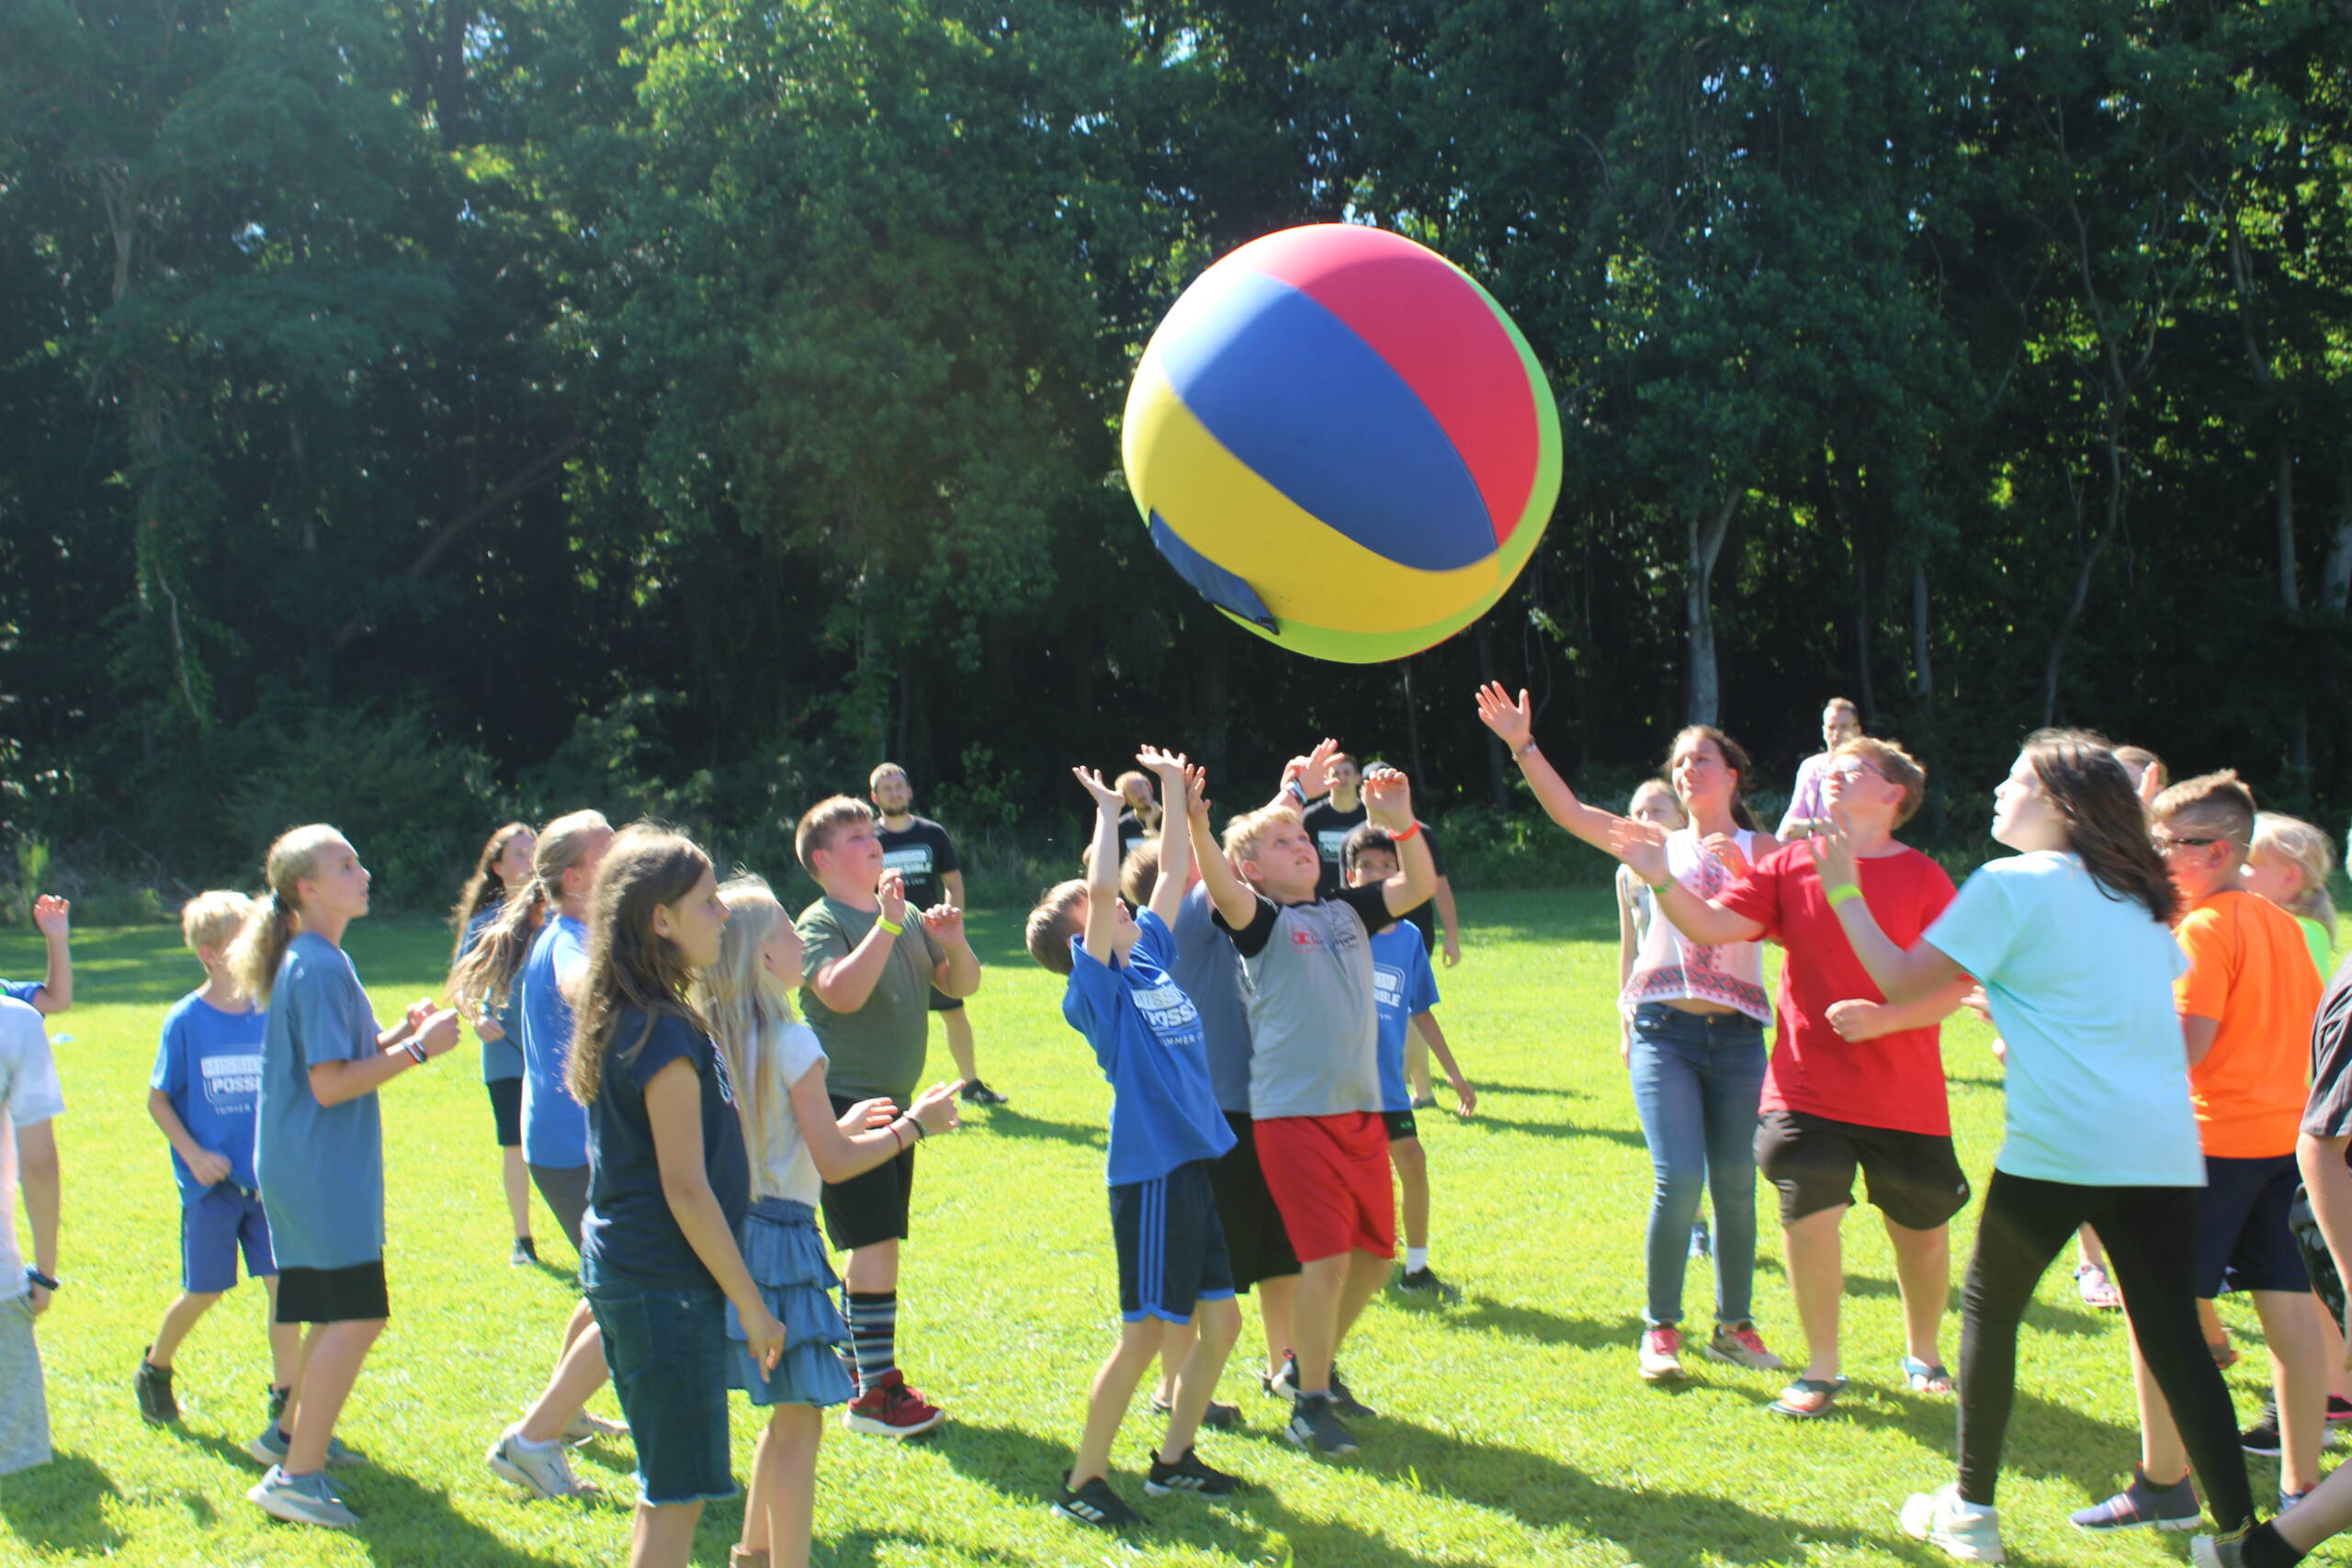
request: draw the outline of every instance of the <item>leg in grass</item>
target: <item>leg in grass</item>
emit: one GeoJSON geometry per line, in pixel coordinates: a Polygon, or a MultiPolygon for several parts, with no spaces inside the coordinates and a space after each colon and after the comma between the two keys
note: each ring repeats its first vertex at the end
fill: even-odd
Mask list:
{"type": "Polygon", "coordinates": [[[220,1299],[221,1292],[183,1292],[167,1309],[146,1358],[150,1365],[165,1370],[172,1368],[176,1351],[197,1322],[220,1299]]]}
{"type": "Polygon", "coordinates": [[[1301,1275],[1292,1274],[1261,1280],[1257,1287],[1260,1313],[1266,1341],[1265,1374],[1269,1379],[1281,1373],[1286,1356],[1295,1344],[1295,1311],[1301,1275]]]}
{"type": "Polygon", "coordinates": [[[1429,1244],[1430,1199],[1425,1150],[1417,1136],[1390,1141],[1388,1147],[1399,1190],[1405,1242],[1408,1249],[1425,1250],[1429,1244]]]}
{"type": "Polygon", "coordinates": [[[1163,1365],[1175,1359],[1178,1368],[1166,1435],[1159,1454],[1164,1462],[1176,1463],[1192,1446],[1240,1329],[1240,1314],[1235,1301],[1229,1298],[1199,1303],[1190,1323],[1181,1327],[1166,1325],[1160,1351],[1163,1365]],[[1187,1348],[1179,1360],[1174,1350],[1181,1336],[1187,1348]]]}
{"type": "Polygon", "coordinates": [[[823,1430],[822,1412],[815,1406],[787,1404],[775,1406],[755,1449],[740,1552],[756,1559],[763,1555],[769,1568],[807,1568],[813,1531],[813,1506],[818,1456],[823,1430]]]}
{"type": "Polygon", "coordinates": [[[385,1319],[330,1323],[313,1325],[306,1338],[297,1384],[298,1393],[288,1454],[281,1467],[289,1474],[308,1474],[324,1468],[330,1438],[368,1351],[385,1326],[385,1319]]]}
{"type": "Polygon", "coordinates": [[[700,1501],[690,1503],[654,1505],[639,1504],[635,1511],[628,1568],[685,1568],[691,1558],[695,1532],[703,1506],[700,1501]]]}
{"type": "MultiPolygon", "coordinates": [[[[1067,1486],[1073,1491],[1089,1480],[1108,1475],[1111,1444],[1144,1373],[1160,1352],[1167,1324],[1155,1317],[1124,1324],[1119,1343],[1096,1373],[1091,1388],[1086,1424],[1075,1453],[1067,1486]]],[[[1180,1398],[1184,1392],[1180,1379],[1180,1398]]]]}
{"type": "MultiPolygon", "coordinates": [[[[1809,1353],[1804,1378],[1833,1382],[1840,1374],[1839,1319],[1843,1284],[1841,1224],[1851,1205],[1840,1204],[1805,1215],[1783,1229],[1786,1266],[1792,1295],[1809,1353]]],[[[1824,1404],[1827,1396],[1816,1396],[1824,1404]]]]}
{"type": "Polygon", "coordinates": [[[1950,1245],[1948,1225],[1917,1231],[1886,1220],[1885,1227],[1894,1255],[1896,1278],[1904,1313],[1907,1356],[1933,1367],[1942,1364],[1939,1350],[1940,1325],[1950,1291],[1950,1245]]]}

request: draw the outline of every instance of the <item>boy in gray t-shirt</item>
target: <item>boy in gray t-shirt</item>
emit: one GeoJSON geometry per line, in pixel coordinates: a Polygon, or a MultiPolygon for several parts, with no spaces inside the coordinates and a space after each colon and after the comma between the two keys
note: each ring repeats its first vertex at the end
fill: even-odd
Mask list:
{"type": "Polygon", "coordinates": [[[1427,900],[1435,886],[1431,859],[1416,824],[1405,774],[1379,767],[1365,774],[1362,791],[1371,819],[1391,832],[1403,869],[1387,882],[1317,898],[1320,857],[1295,812],[1283,805],[1261,808],[1229,823],[1222,846],[1210,841],[1204,815],[1191,816],[1195,852],[1215,915],[1242,957],[1252,1045],[1250,1089],[1252,1132],[1267,1179],[1302,1266],[1293,1326],[1295,1356],[1274,1385],[1296,1399],[1287,1436],[1315,1452],[1345,1453],[1356,1446],[1337,1415],[1370,1415],[1336,1379],[1333,1358],[1347,1330],[1385,1277],[1394,1249],[1394,1211],[1377,1071],[1376,1013],[1368,930],[1427,900]]]}

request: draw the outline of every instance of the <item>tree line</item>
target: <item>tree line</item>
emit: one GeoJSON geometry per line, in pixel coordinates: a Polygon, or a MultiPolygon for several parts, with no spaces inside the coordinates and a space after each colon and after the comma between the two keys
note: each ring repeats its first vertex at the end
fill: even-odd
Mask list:
{"type": "Polygon", "coordinates": [[[0,35],[0,815],[93,861],[191,876],[244,865],[283,822],[335,809],[379,818],[422,879],[473,847],[492,811],[598,798],[718,825],[783,820],[888,753],[984,821],[1063,811],[1060,767],[1150,737],[1253,779],[1316,733],[1397,759],[1454,809],[1508,806],[1514,785],[1470,709],[1478,679],[1528,685],[1571,779],[1631,780],[1685,720],[1721,721],[1785,782],[1832,692],[1930,761],[1948,831],[1962,832],[2025,728],[2091,723],[2191,769],[2236,764],[2269,803],[2321,814],[2351,807],[2352,5],[2007,0],[1687,6],[1649,0],[1343,0],[1288,8],[1192,0],[4,0],[0,35]],[[1465,265],[1512,311],[1554,384],[1566,436],[1562,502],[1523,580],[1476,628],[1401,664],[1351,669],[1292,659],[1221,623],[1154,557],[1118,475],[1117,419],[1134,357],[1175,294],[1219,254],[1278,226],[1337,220],[1393,227],[1465,265]]]}

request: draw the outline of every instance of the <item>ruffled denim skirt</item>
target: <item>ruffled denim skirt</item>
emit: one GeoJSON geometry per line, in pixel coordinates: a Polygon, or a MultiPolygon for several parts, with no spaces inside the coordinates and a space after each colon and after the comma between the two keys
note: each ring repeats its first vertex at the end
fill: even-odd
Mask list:
{"type": "Polygon", "coordinates": [[[820,1407],[848,1403],[854,1395],[854,1383],[840,1357],[852,1337],[831,1294],[839,1284],[809,1205],[779,1198],[758,1198],[745,1217],[739,1242],[750,1276],[768,1307],[786,1328],[786,1344],[774,1371],[763,1373],[747,1351],[739,1313],[730,1303],[725,1314],[730,1345],[729,1386],[745,1392],[755,1406],[798,1403],[820,1407]]]}

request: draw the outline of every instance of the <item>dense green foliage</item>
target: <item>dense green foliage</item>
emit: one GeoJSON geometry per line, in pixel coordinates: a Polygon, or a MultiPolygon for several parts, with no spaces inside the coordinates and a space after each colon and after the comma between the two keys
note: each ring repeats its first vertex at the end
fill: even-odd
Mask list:
{"type": "Polygon", "coordinates": [[[447,863],[506,805],[648,805],[764,841],[795,808],[895,753],[937,803],[1041,820],[1061,764],[1152,735],[1254,779],[1315,730],[1409,761],[1438,802],[1503,802],[1506,778],[1466,700],[1482,673],[1531,685],[1573,777],[1631,776],[1685,716],[1719,716],[1784,782],[1832,690],[1921,750],[1949,785],[1980,793],[2021,730],[2050,719],[2098,724],[2191,769],[2234,763],[2281,806],[2352,806],[2352,14],[2335,1],[2012,0],[1698,8],[1644,0],[1349,0],[1283,8],[1192,0],[5,0],[0,29],[0,725],[10,814],[89,863],[196,878],[244,863],[281,817],[370,812],[398,825],[420,867],[447,863]],[[1351,670],[1289,659],[1218,621],[1151,555],[1117,476],[1116,421],[1131,361],[1166,305],[1218,253],[1275,226],[1344,218],[1395,226],[1468,265],[1514,311],[1562,400],[1567,480],[1548,539],[1517,590],[1476,630],[1400,665],[1351,670]]]}

